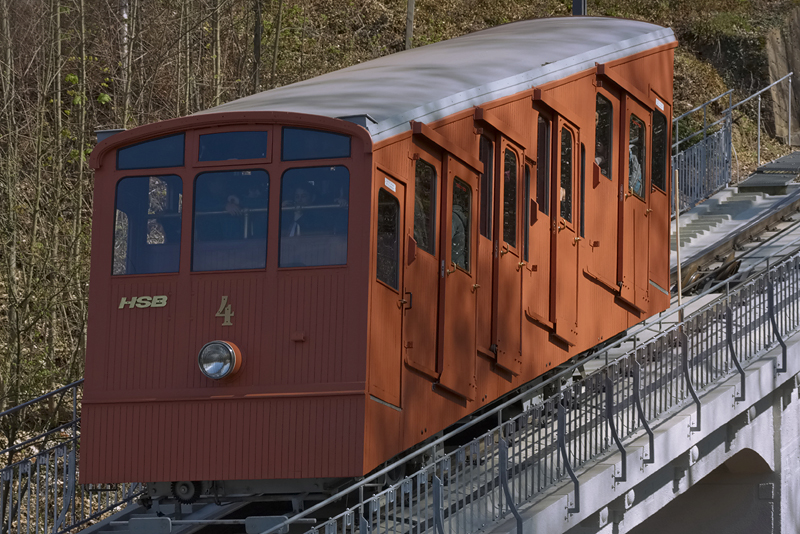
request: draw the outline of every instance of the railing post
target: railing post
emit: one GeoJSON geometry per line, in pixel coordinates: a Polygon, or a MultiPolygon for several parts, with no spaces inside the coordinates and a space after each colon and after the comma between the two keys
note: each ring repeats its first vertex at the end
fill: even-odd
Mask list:
{"type": "Polygon", "coordinates": [[[574,506],[568,509],[568,513],[578,513],[580,510],[580,487],[579,482],[571,466],[565,444],[565,413],[563,403],[563,395],[559,395],[557,401],[558,405],[557,416],[558,420],[557,429],[557,443],[558,447],[561,452],[565,467],[574,485],[574,506]]]}
{"type": "Polygon", "coordinates": [[[633,390],[634,399],[640,421],[648,434],[649,442],[649,457],[642,460],[646,464],[651,464],[655,462],[654,457],[654,434],[645,416],[641,402],[640,383],[640,379],[641,367],[639,361],[634,361],[633,370],[634,392],[633,390]]]}
{"type": "Polygon", "coordinates": [[[439,477],[434,474],[433,477],[433,505],[434,523],[437,534],[444,534],[443,529],[442,505],[443,501],[442,490],[442,483],[439,477]]]}
{"type": "Polygon", "coordinates": [[[605,409],[606,418],[613,438],[621,455],[621,472],[620,477],[614,476],[615,482],[625,482],[627,473],[626,465],[627,455],[624,447],[619,437],[614,419],[614,405],[613,396],[614,386],[613,381],[608,374],[610,369],[606,370],[605,389],[606,398],[605,409]]]}
{"type": "Polygon", "coordinates": [[[757,166],[761,167],[761,95],[759,92],[758,99],[758,120],[757,124],[758,130],[757,155],[757,166]]]}
{"type": "Polygon", "coordinates": [[[783,339],[778,327],[775,315],[774,290],[773,275],[772,271],[767,273],[768,293],[768,312],[775,336],[782,348],[782,366],[776,369],[777,373],[783,373],[787,371],[787,347],[783,339]]]}
{"type": "Polygon", "coordinates": [[[517,534],[523,534],[523,523],[515,502],[510,491],[508,476],[508,445],[505,439],[500,438],[500,474],[501,484],[505,493],[509,508],[516,519],[517,529],[517,534]]]}
{"type": "Polygon", "coordinates": [[[744,371],[738,359],[733,342],[732,323],[732,311],[729,300],[726,305],[726,341],[730,357],[736,367],[738,372],[740,375],[740,394],[734,399],[737,401],[746,401],[746,383],[744,371]]]}
{"type": "MultiPolygon", "coordinates": [[[[690,393],[697,407],[696,420],[696,426],[691,427],[691,431],[701,431],[701,410],[702,408],[700,400],[694,388],[691,378],[688,363],[688,335],[682,330],[680,331],[682,365],[685,379],[690,393]]],[[[683,327],[685,330],[686,326],[684,323],[683,327]]]]}

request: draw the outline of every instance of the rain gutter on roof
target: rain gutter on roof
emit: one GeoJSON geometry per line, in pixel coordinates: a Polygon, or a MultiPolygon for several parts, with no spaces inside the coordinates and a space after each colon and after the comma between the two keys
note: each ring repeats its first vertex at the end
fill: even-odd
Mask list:
{"type": "Polygon", "coordinates": [[[465,91],[450,96],[421,106],[400,115],[366,126],[375,143],[407,131],[411,128],[411,121],[429,123],[472,107],[478,107],[486,103],[511,95],[594,68],[597,63],[604,64],[641,52],[676,42],[673,31],[667,27],[660,30],[609,45],[532,69],[526,72],[465,91]]]}

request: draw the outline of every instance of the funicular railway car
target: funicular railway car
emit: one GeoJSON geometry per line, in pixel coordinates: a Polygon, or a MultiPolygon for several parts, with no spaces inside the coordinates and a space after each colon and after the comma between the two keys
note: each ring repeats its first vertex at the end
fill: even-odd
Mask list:
{"type": "Polygon", "coordinates": [[[212,494],[323,491],[334,480],[360,476],[512,390],[668,306],[669,147],[675,38],[671,30],[641,22],[606,18],[572,17],[518,22],[371,61],[299,83],[247,97],[195,115],[136,128],[99,142],[90,160],[96,170],[88,342],[82,418],[81,482],[86,483],[147,482],[150,495],[189,501],[212,494]]]}

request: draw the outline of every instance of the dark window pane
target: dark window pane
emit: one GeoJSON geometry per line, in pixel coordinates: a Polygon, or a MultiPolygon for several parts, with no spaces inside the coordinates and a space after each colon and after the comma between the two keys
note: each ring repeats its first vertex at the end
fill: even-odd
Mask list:
{"type": "Polygon", "coordinates": [[[396,289],[399,289],[399,250],[400,232],[399,201],[385,189],[380,188],[378,198],[377,259],[377,279],[396,289]]]}
{"type": "Polygon", "coordinates": [[[192,271],[209,271],[266,268],[267,232],[269,196],[269,175],[263,170],[242,171],[212,172],[200,174],[195,181],[193,246],[192,253],[192,271]]]}
{"type": "Polygon", "coordinates": [[[503,235],[504,241],[513,247],[516,247],[517,185],[517,162],[516,153],[506,149],[504,163],[504,196],[503,235]]]}
{"type": "Polygon", "coordinates": [[[530,210],[531,200],[530,202],[531,194],[530,188],[531,174],[531,170],[530,166],[526,164],[525,168],[524,201],[524,214],[525,214],[523,230],[524,261],[529,261],[529,234],[531,215],[530,210]]]}
{"type": "Polygon", "coordinates": [[[219,161],[253,159],[264,159],[267,155],[268,131],[253,131],[251,132],[229,132],[201,135],[199,139],[199,161],[219,161]]]}
{"type": "Polygon", "coordinates": [[[596,134],[595,161],[600,168],[602,174],[611,180],[611,156],[613,148],[613,105],[609,100],[600,94],[597,94],[596,103],[596,134]]]}
{"type": "Polygon", "coordinates": [[[435,228],[436,178],[435,167],[421,159],[416,160],[415,181],[414,233],[414,235],[418,248],[434,255],[435,240],[434,235],[435,228]]]}
{"type": "Polygon", "coordinates": [[[572,192],[573,176],[573,140],[571,132],[567,128],[562,128],[561,139],[561,171],[560,210],[560,216],[568,222],[572,222],[572,192]]]}
{"type": "Polygon", "coordinates": [[[283,128],[282,151],[282,159],[285,161],[306,160],[350,157],[350,136],[315,130],[292,128],[283,128]]]}
{"type": "Polygon", "coordinates": [[[653,125],[652,140],[653,144],[652,155],[651,174],[652,184],[661,190],[666,192],[666,169],[668,148],[667,125],[666,117],[656,109],[653,116],[653,125]]]}
{"type": "Polygon", "coordinates": [[[645,125],[643,121],[634,115],[631,115],[629,133],[629,170],[628,183],[630,191],[640,198],[645,199],[645,182],[644,169],[642,165],[645,161],[645,125]]]}
{"type": "Polygon", "coordinates": [[[343,265],[347,263],[347,244],[349,189],[349,170],[343,166],[290,169],[283,174],[281,188],[280,256],[279,267],[303,267],[312,266],[343,265]]]}
{"type": "Polygon", "coordinates": [[[586,150],[585,145],[581,142],[581,172],[580,195],[580,237],[585,237],[585,199],[586,165],[586,150]]]}
{"type": "Polygon", "coordinates": [[[164,273],[175,272],[179,270],[182,200],[182,182],[180,176],[135,177],[124,178],[118,182],[116,196],[116,208],[112,271],[114,275],[164,273]]]}
{"type": "Polygon", "coordinates": [[[485,137],[481,135],[480,142],[480,159],[484,166],[484,171],[481,176],[480,187],[480,231],[481,235],[490,239],[492,238],[492,207],[493,185],[493,160],[494,150],[493,143],[485,137]]]}
{"type": "Polygon", "coordinates": [[[458,178],[455,178],[453,185],[452,241],[451,254],[451,262],[462,269],[468,272],[470,271],[470,257],[471,245],[470,241],[471,233],[471,189],[467,184],[458,178]]]}
{"type": "Polygon", "coordinates": [[[184,133],[148,141],[120,149],[117,154],[117,169],[133,169],[179,167],[184,166],[184,133]]]}
{"type": "Polygon", "coordinates": [[[549,189],[550,179],[550,123],[540,116],[538,120],[537,153],[537,202],[539,210],[545,215],[549,215],[550,199],[550,193],[549,189]]]}

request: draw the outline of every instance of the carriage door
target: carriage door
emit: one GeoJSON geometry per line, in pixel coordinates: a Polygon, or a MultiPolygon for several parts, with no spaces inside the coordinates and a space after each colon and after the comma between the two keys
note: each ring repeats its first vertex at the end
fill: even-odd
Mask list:
{"type": "Polygon", "coordinates": [[[496,302],[497,310],[497,364],[515,374],[521,373],[521,293],[520,289],[522,260],[520,252],[522,248],[519,237],[521,233],[518,228],[520,199],[523,195],[520,187],[521,179],[520,169],[523,158],[522,150],[504,140],[500,144],[499,173],[495,188],[495,208],[497,227],[495,231],[498,236],[499,249],[496,256],[497,290],[496,302]]]}
{"type": "Polygon", "coordinates": [[[620,297],[640,310],[647,310],[649,272],[648,265],[649,214],[648,199],[649,195],[647,150],[649,150],[650,113],[626,95],[624,103],[622,128],[624,133],[621,155],[623,170],[622,207],[620,211],[622,215],[620,232],[621,242],[621,278],[620,297]]]}
{"type": "Polygon", "coordinates": [[[370,338],[371,363],[370,368],[370,393],[384,401],[395,406],[400,406],[400,381],[402,361],[401,346],[403,310],[407,302],[402,293],[402,270],[405,185],[388,176],[379,174],[382,183],[377,192],[376,233],[376,252],[375,275],[373,286],[373,309],[370,338]]]}
{"type": "Polygon", "coordinates": [[[441,375],[438,383],[445,388],[473,401],[477,393],[475,332],[476,324],[477,282],[475,261],[477,257],[475,246],[477,241],[478,229],[476,224],[478,209],[476,202],[478,190],[478,175],[447,155],[445,164],[446,178],[443,182],[440,259],[440,301],[444,305],[440,307],[439,322],[441,326],[440,334],[441,375]]]}
{"type": "Polygon", "coordinates": [[[669,235],[670,204],[669,187],[671,183],[669,169],[670,140],[669,139],[670,127],[667,117],[671,117],[671,108],[656,97],[656,108],[653,112],[652,119],[651,180],[650,198],[649,203],[652,211],[649,217],[650,236],[649,247],[649,280],[667,293],[669,286],[669,241],[663,237],[669,235]]]}
{"type": "Polygon", "coordinates": [[[413,200],[406,208],[407,226],[405,241],[406,246],[404,286],[403,299],[408,301],[405,305],[403,346],[405,363],[432,380],[438,379],[437,364],[437,334],[439,299],[439,243],[437,239],[439,231],[439,194],[441,171],[441,160],[437,153],[424,151],[418,145],[414,147],[421,155],[413,164],[413,186],[410,193],[413,200]]]}
{"type": "Polygon", "coordinates": [[[553,203],[556,212],[553,218],[553,259],[551,263],[551,273],[555,311],[555,334],[570,345],[575,345],[577,338],[577,256],[579,236],[577,231],[575,174],[578,168],[578,159],[577,150],[578,142],[577,129],[560,117],[557,122],[558,132],[555,141],[554,159],[556,159],[556,180],[554,180],[553,203]]]}
{"type": "Polygon", "coordinates": [[[550,270],[551,248],[551,215],[552,211],[551,182],[553,175],[551,171],[551,120],[540,114],[537,121],[536,152],[536,164],[531,171],[531,195],[534,200],[533,206],[528,199],[529,219],[530,228],[524,228],[522,232],[529,232],[529,256],[523,272],[523,307],[526,318],[552,331],[553,325],[551,314],[551,289],[550,270]]]}

